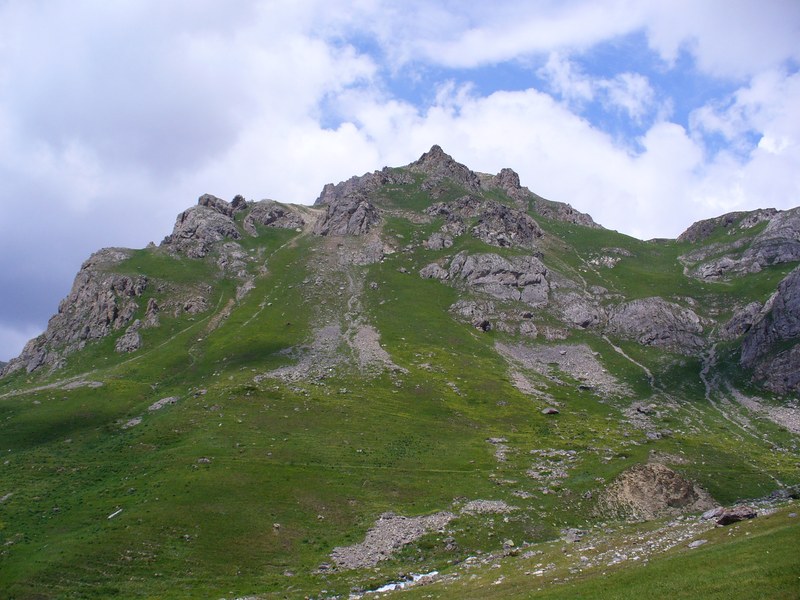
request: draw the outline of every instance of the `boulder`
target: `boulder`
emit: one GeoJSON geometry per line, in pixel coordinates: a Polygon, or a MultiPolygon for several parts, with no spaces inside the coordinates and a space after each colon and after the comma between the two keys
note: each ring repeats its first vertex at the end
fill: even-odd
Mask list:
{"type": "Polygon", "coordinates": [[[751,507],[743,505],[739,505],[731,508],[726,508],[722,510],[715,516],[717,524],[723,526],[735,523],[743,520],[756,518],[757,512],[751,507]]]}

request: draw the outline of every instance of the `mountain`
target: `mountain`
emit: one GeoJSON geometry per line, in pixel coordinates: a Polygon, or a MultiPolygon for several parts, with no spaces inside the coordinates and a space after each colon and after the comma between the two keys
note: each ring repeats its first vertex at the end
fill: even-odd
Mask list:
{"type": "MultiPolygon", "coordinates": [[[[701,534],[712,540],[694,555],[721,556],[731,573],[752,556],[733,541],[751,529],[779,546],[798,535],[789,515],[797,494],[800,374],[800,209],[732,213],[692,225],[676,240],[641,241],[604,228],[567,204],[547,200],[526,189],[511,168],[494,175],[474,172],[435,146],[415,162],[326,185],[313,206],[201,196],[158,247],[101,249],[86,261],[44,333],[1,369],[0,394],[4,456],[0,493],[0,588],[13,598],[289,596],[344,597],[429,572],[408,590],[453,597],[529,596],[545,583],[571,581],[564,593],[590,596],[597,575],[640,559],[659,564],[664,581],[677,581],[669,566],[690,560],[685,545],[701,534]],[[772,514],[716,535],[713,523],[753,508],[772,514]],[[705,520],[687,516],[720,508],[705,520]]],[[[765,579],[777,595],[797,582],[771,573],[765,579]]],[[[613,580],[634,590],[638,571],[632,566],[613,580]]],[[[711,579],[700,570],[690,592],[711,579]]],[[[781,558],[791,572],[797,557],[781,558]]]]}

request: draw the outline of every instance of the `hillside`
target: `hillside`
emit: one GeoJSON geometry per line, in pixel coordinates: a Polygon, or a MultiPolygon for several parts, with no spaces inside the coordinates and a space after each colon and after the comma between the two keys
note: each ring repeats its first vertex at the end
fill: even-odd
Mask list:
{"type": "MultiPolygon", "coordinates": [[[[158,247],[101,249],[85,262],[46,330],[3,368],[0,380],[0,449],[0,597],[345,597],[436,570],[414,593],[480,597],[579,592],[593,598],[592,576],[632,564],[631,536],[642,536],[641,564],[651,561],[666,583],[689,569],[686,544],[701,535],[709,545],[692,551],[738,563],[798,541],[796,510],[800,424],[800,209],[733,213],[692,225],[676,240],[641,241],[604,228],[567,204],[545,200],[523,186],[511,168],[494,175],[473,172],[435,146],[416,161],[325,186],[313,207],[201,196],[158,247]],[[696,515],[747,500],[763,515],[722,531],[696,515]],[[583,589],[546,585],[579,578],[583,589]]],[[[773,597],[791,597],[798,581],[767,570],[751,585],[772,586],[773,597]]],[[[614,576],[621,589],[638,589],[636,564],[614,576]]],[[[776,564],[796,572],[798,557],[784,556],[776,564]]],[[[731,596],[731,578],[719,594],[731,596]]]]}

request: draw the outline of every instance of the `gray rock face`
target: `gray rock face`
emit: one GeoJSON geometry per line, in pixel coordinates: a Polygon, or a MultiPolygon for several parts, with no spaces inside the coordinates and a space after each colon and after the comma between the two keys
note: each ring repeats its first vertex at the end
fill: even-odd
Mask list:
{"type": "Polygon", "coordinates": [[[109,268],[130,257],[130,251],[112,248],[101,250],[90,257],[82,266],[75,279],[70,293],[59,305],[57,314],[52,317],[45,332],[27,343],[19,357],[9,362],[2,374],[8,374],[24,368],[28,373],[44,367],[53,368],[58,367],[65,356],[83,348],[87,341],[100,339],[124,327],[130,322],[138,308],[137,300],[147,288],[148,280],[142,276],[136,277],[109,272],[109,268]]]}
{"type": "Polygon", "coordinates": [[[427,191],[435,198],[443,191],[442,185],[445,180],[449,180],[471,192],[479,192],[481,188],[480,179],[477,174],[464,165],[455,161],[451,156],[445,153],[439,145],[434,145],[429,152],[425,153],[416,161],[408,166],[409,170],[427,175],[427,180],[422,184],[423,189],[427,191]]]}
{"type": "Polygon", "coordinates": [[[500,247],[520,247],[530,249],[536,248],[535,240],[544,234],[538,224],[527,214],[496,202],[487,202],[484,211],[480,214],[478,222],[471,230],[475,237],[488,244],[500,247]]]}
{"type": "MultiPolygon", "coordinates": [[[[200,204],[179,214],[171,234],[164,239],[161,245],[192,258],[201,258],[207,255],[214,244],[225,239],[240,240],[240,234],[232,218],[217,209],[200,204]]],[[[208,196],[204,196],[200,198],[201,203],[208,196]]]]}
{"type": "Polygon", "coordinates": [[[452,247],[454,242],[452,237],[447,234],[439,232],[434,232],[424,244],[429,250],[439,250],[452,247]]]}
{"type": "Polygon", "coordinates": [[[744,228],[749,228],[765,220],[769,219],[778,212],[774,209],[770,208],[751,212],[733,212],[713,218],[699,221],[693,224],[677,237],[677,242],[690,242],[695,243],[703,241],[709,237],[719,228],[730,229],[739,221],[746,217],[743,221],[744,228]]]}
{"type": "Polygon", "coordinates": [[[227,217],[232,217],[234,213],[234,209],[232,205],[221,199],[210,194],[203,194],[198,200],[198,205],[209,208],[227,217]]]}
{"type": "Polygon", "coordinates": [[[777,392],[800,391],[800,351],[796,345],[793,348],[778,350],[788,342],[795,342],[800,339],[800,267],[794,270],[781,281],[775,293],[765,305],[743,339],[740,363],[747,368],[755,368],[756,378],[764,381],[765,387],[777,392]]]}
{"type": "Polygon", "coordinates": [[[768,221],[767,226],[758,234],[738,238],[732,242],[711,244],[694,250],[680,257],[689,274],[701,279],[718,280],[740,275],[759,272],[765,267],[800,260],[800,209],[796,208],[791,210],[781,211],[770,209],[745,213],[731,213],[718,218],[696,223],[679,237],[679,241],[702,241],[722,226],[732,234],[745,232],[761,222],[768,221]]]}
{"type": "Polygon", "coordinates": [[[548,200],[535,196],[533,202],[533,208],[536,213],[553,220],[594,228],[601,228],[601,226],[594,221],[590,215],[580,212],[568,204],[560,202],[548,200]]]}
{"type": "Polygon", "coordinates": [[[577,326],[583,329],[599,325],[603,318],[603,311],[591,299],[580,293],[574,292],[554,294],[555,303],[559,308],[559,312],[562,320],[569,325],[577,326]]]}
{"type": "Polygon", "coordinates": [[[706,342],[702,336],[703,329],[699,316],[691,310],[658,297],[652,297],[620,304],[609,311],[607,327],[608,332],[617,336],[634,340],[643,345],[657,346],[683,353],[690,353],[702,348],[706,342]]]}
{"type": "Polygon", "coordinates": [[[371,228],[380,222],[380,217],[377,210],[368,200],[354,196],[349,196],[326,205],[326,214],[315,224],[314,233],[321,236],[356,236],[363,235],[369,232],[371,228]]]}
{"type": "Polygon", "coordinates": [[[383,186],[390,185],[404,185],[413,184],[415,180],[411,175],[401,170],[385,167],[381,170],[353,177],[343,182],[336,184],[329,183],[324,186],[322,192],[315,202],[315,206],[334,204],[344,199],[354,197],[366,197],[383,186]]]}
{"type": "Polygon", "coordinates": [[[519,247],[533,250],[536,246],[536,239],[541,237],[543,233],[537,222],[524,212],[507,206],[495,201],[485,201],[477,197],[468,195],[449,203],[437,203],[425,210],[426,214],[433,216],[445,216],[446,222],[442,232],[458,235],[466,229],[464,219],[477,218],[477,223],[470,230],[471,234],[485,243],[499,247],[519,247]]]}
{"type": "Polygon", "coordinates": [[[127,353],[135,351],[141,347],[142,341],[139,331],[141,327],[141,322],[137,319],[116,342],[115,347],[116,352],[121,353],[127,353]]]}
{"type": "Polygon", "coordinates": [[[478,254],[472,255],[462,252],[454,257],[448,269],[448,279],[453,280],[462,280],[477,291],[502,300],[512,300],[521,301],[533,306],[545,305],[548,300],[549,285],[546,277],[548,272],[545,266],[537,258],[530,256],[521,256],[507,259],[495,254],[478,254]]]}
{"type": "Polygon", "coordinates": [[[271,227],[291,229],[301,228],[305,225],[305,221],[299,213],[286,206],[270,200],[265,200],[254,204],[252,208],[243,221],[243,228],[249,235],[253,236],[257,235],[256,225],[271,227]]]}
{"type": "Polygon", "coordinates": [[[725,340],[732,340],[738,338],[749,330],[757,319],[761,310],[762,306],[759,302],[753,302],[734,312],[728,322],[721,327],[720,333],[720,337],[725,340]]]}
{"type": "Polygon", "coordinates": [[[754,378],[763,384],[766,389],[779,394],[800,393],[800,345],[796,345],[789,349],[779,352],[772,357],[757,361],[754,373],[754,378]]]}

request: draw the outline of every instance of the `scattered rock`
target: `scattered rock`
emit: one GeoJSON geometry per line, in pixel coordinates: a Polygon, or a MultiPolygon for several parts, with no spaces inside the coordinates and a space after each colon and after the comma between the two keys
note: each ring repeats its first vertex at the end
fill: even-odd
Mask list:
{"type": "Polygon", "coordinates": [[[693,549],[697,548],[707,543],[709,541],[705,539],[700,539],[692,542],[688,544],[688,548],[693,549]]]}
{"type": "Polygon", "coordinates": [[[157,411],[166,406],[176,404],[179,400],[179,398],[175,396],[169,396],[161,399],[149,406],[147,410],[151,412],[157,411]]]}
{"type": "Polygon", "coordinates": [[[122,429],[128,429],[138,425],[142,423],[142,417],[138,416],[140,417],[135,417],[126,422],[122,425],[122,429]]]}
{"type": "Polygon", "coordinates": [[[559,414],[559,410],[553,407],[547,407],[543,409],[542,409],[541,413],[544,415],[554,415],[559,414]]]}
{"type": "Polygon", "coordinates": [[[340,569],[354,569],[374,566],[380,561],[388,559],[396,550],[414,541],[429,531],[443,528],[456,516],[451,512],[439,512],[431,515],[419,517],[405,517],[396,515],[392,513],[386,513],[380,516],[373,527],[367,531],[364,542],[348,546],[335,548],[330,556],[340,569]]]}
{"type": "Polygon", "coordinates": [[[460,512],[463,514],[501,514],[511,512],[519,508],[507,504],[503,501],[499,500],[473,500],[468,502],[461,508],[460,512]]]}

